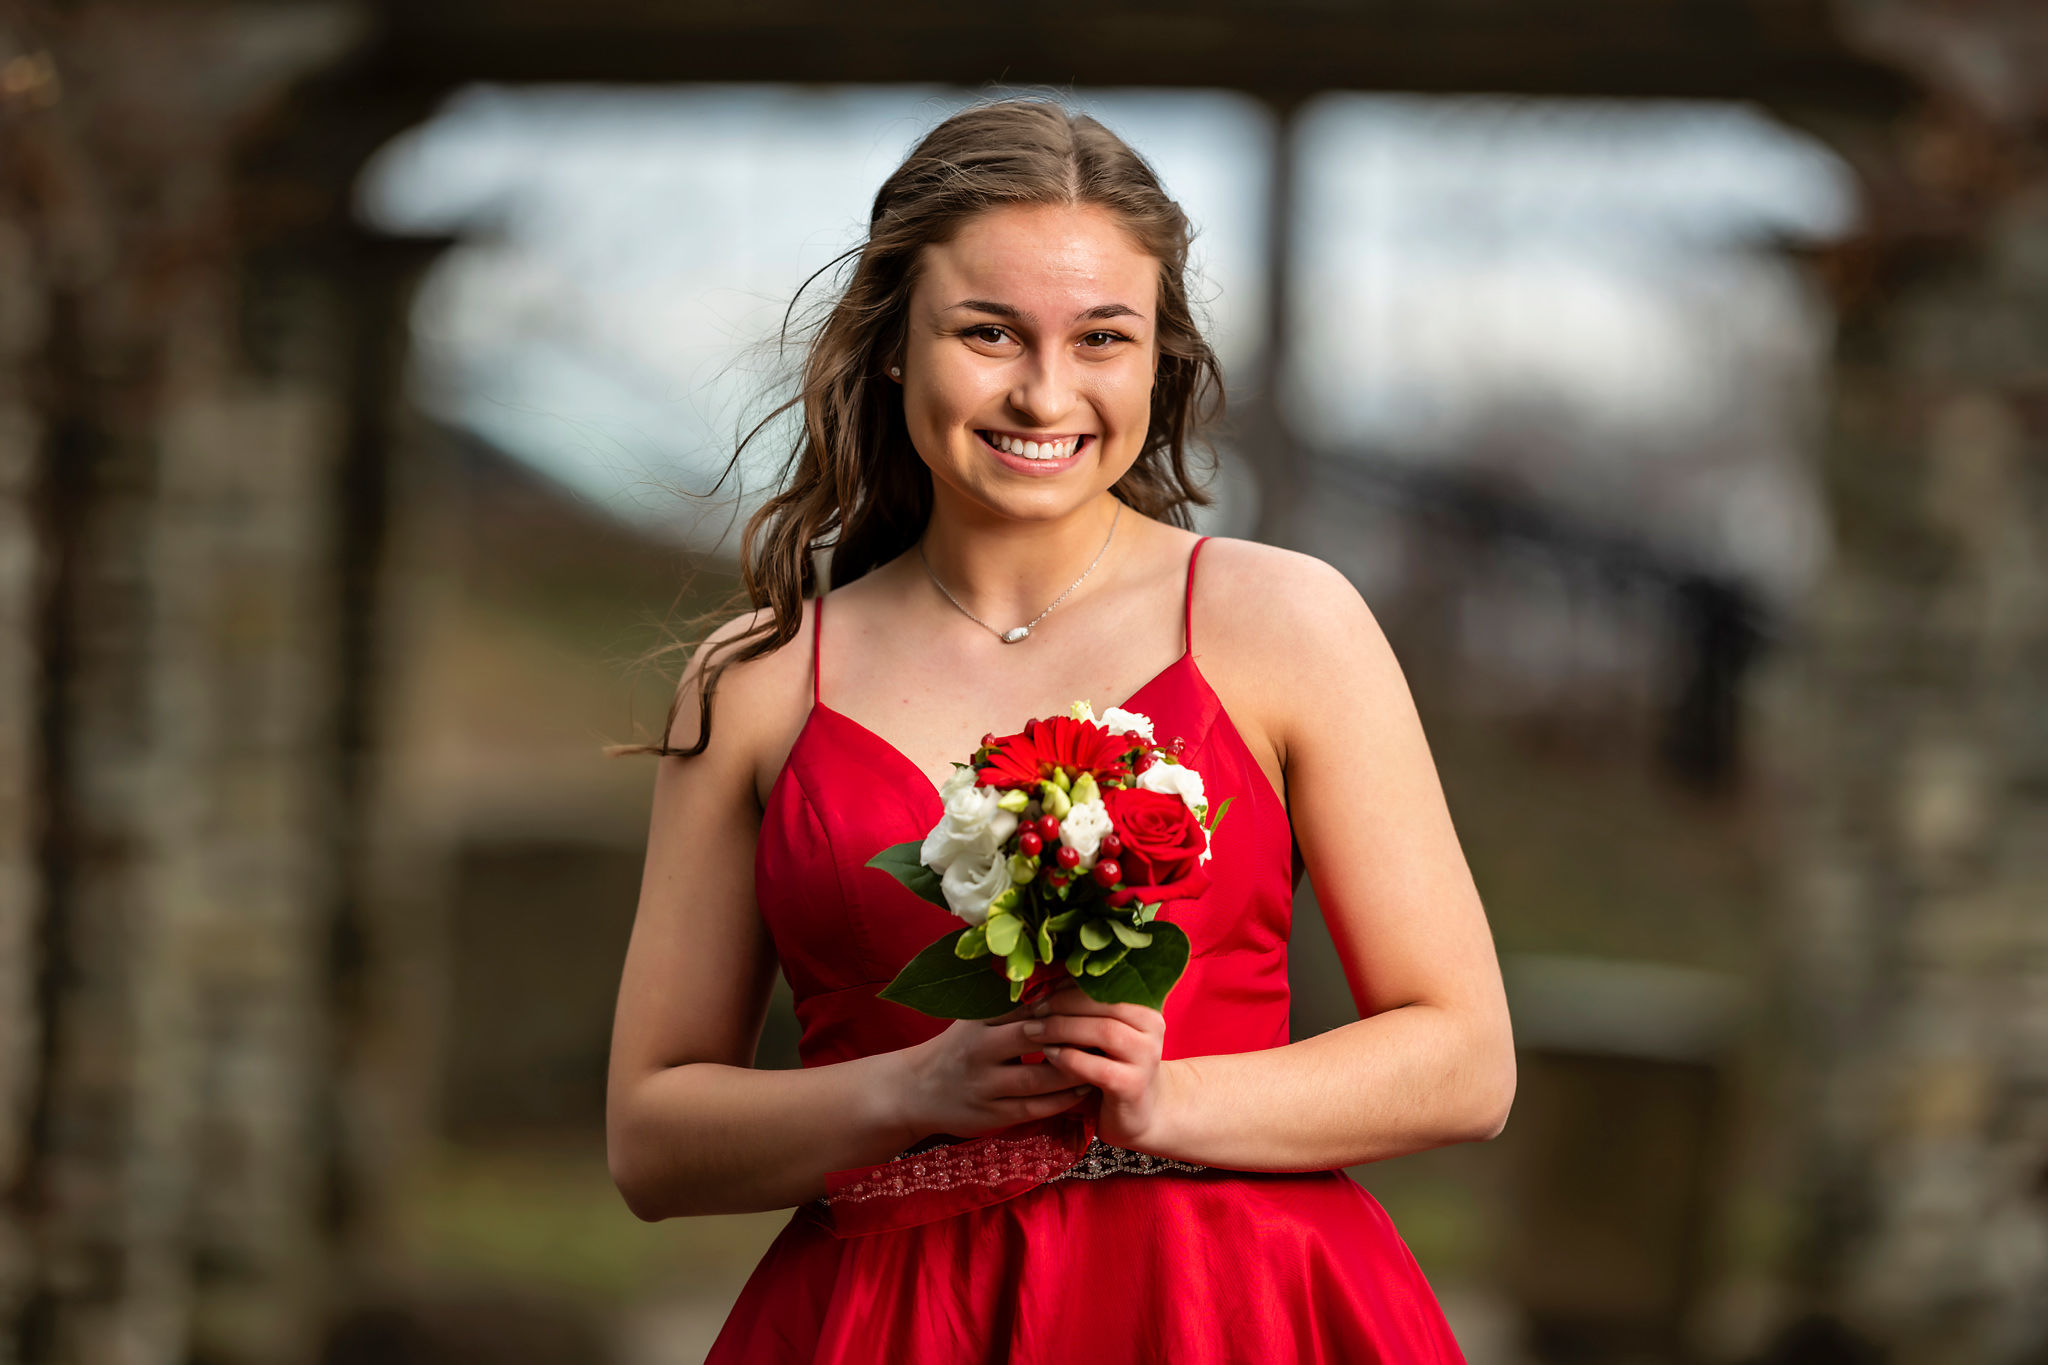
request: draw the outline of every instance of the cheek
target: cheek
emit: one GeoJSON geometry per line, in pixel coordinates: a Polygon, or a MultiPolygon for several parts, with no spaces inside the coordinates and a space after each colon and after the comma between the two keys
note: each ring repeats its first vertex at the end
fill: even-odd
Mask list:
{"type": "Polygon", "coordinates": [[[1149,422],[1153,384],[1153,372],[1148,362],[1127,366],[1105,366],[1093,387],[1097,405],[1131,435],[1141,434],[1149,422]]]}

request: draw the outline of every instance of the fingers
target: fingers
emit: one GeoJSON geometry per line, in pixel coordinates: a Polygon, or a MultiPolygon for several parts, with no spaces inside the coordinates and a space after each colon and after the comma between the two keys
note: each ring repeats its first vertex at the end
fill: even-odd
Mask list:
{"type": "Polygon", "coordinates": [[[994,1070],[993,1077],[985,1087],[986,1098],[1008,1098],[1027,1097],[1050,1091],[1074,1086],[1074,1079],[1049,1063],[1043,1062],[1004,1067],[994,1070]]]}
{"type": "Polygon", "coordinates": [[[1045,1117],[1069,1109],[1087,1099],[1090,1087],[1083,1086],[1011,1102],[1019,1121],[1045,1117]]]}
{"type": "Polygon", "coordinates": [[[1160,1011],[1136,1004],[1097,1002],[1070,980],[1064,982],[1047,997],[1053,1014],[1099,1016],[1120,1019],[1136,1028],[1143,1029],[1155,1024],[1163,1026],[1163,1016],[1160,1011]]]}
{"type": "Polygon", "coordinates": [[[1067,1079],[1094,1086],[1108,1093],[1120,1093],[1130,1085],[1133,1064],[1108,1056],[1100,1056],[1076,1047],[1065,1047],[1047,1055],[1053,1058],[1052,1064],[1064,1073],[1067,1079]]]}
{"type": "Polygon", "coordinates": [[[1042,1047],[1052,1057],[1054,1048],[1098,1048],[1117,1060],[1130,1061],[1160,1051],[1160,1035],[1117,1017],[1055,1014],[1040,1020],[1026,1021],[1015,1026],[1017,1034],[1023,1041],[1023,1051],[1042,1047]]]}

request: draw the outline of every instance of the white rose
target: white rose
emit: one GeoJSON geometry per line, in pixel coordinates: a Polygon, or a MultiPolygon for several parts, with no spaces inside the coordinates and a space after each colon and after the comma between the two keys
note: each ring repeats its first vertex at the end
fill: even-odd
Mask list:
{"type": "Polygon", "coordinates": [[[1060,823],[1060,841],[1067,846],[1074,848],[1081,857],[1076,870],[1086,870],[1094,866],[1102,837],[1112,832],[1113,828],[1104,803],[1099,799],[1073,805],[1060,823]]]}
{"type": "Polygon", "coordinates": [[[988,853],[999,849],[1017,827],[1017,815],[999,808],[1000,791],[977,785],[975,768],[957,768],[938,789],[946,812],[925,838],[919,854],[923,864],[944,875],[958,858],[970,853],[988,853]]]}
{"type": "Polygon", "coordinates": [[[1199,773],[1181,764],[1155,760],[1144,772],[1137,775],[1136,785],[1141,789],[1178,795],[1199,817],[1206,809],[1206,794],[1203,779],[1199,773]]]}
{"type": "Polygon", "coordinates": [[[1113,734],[1125,734],[1134,736],[1148,744],[1154,741],[1153,721],[1143,714],[1126,711],[1120,708],[1113,707],[1104,713],[1099,723],[1113,734]]]}
{"type": "Polygon", "coordinates": [[[1007,855],[999,847],[988,851],[974,850],[956,857],[941,878],[942,891],[953,913],[973,925],[980,925],[986,920],[989,903],[1012,885],[1007,855]]]}

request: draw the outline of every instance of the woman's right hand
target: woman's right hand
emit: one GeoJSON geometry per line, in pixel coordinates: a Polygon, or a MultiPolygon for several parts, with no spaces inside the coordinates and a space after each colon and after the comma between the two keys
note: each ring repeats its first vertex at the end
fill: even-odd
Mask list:
{"type": "Polygon", "coordinates": [[[899,1105],[907,1127],[919,1138],[938,1133],[967,1138],[1061,1112],[1084,1100],[1094,1087],[1071,1085],[1071,1078],[1046,1061],[1019,1063],[1021,1055],[1038,1051],[1040,1044],[1023,1036],[1023,1024],[1033,1018],[1034,1001],[1007,1014],[986,1020],[957,1020],[935,1037],[904,1050],[899,1105]]]}

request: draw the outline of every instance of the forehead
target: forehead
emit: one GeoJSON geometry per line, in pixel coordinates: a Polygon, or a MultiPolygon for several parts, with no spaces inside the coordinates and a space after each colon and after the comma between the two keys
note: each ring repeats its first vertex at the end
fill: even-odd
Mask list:
{"type": "Polygon", "coordinates": [[[1156,299],[1159,262],[1143,250],[1110,211],[1092,206],[1002,206],[971,217],[949,241],[926,247],[917,292],[926,308],[941,309],[966,298],[1002,302],[1055,322],[1105,303],[1122,303],[1150,319],[1156,299]]]}

